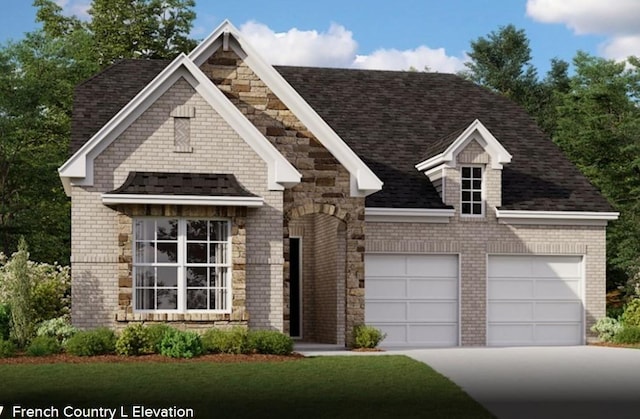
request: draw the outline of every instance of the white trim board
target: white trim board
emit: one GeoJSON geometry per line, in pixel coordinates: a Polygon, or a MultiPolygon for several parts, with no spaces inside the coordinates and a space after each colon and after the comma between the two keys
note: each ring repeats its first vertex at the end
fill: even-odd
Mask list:
{"type": "Polygon", "coordinates": [[[494,169],[502,169],[503,165],[510,163],[512,157],[502,145],[480,121],[476,119],[449,145],[445,151],[422,162],[415,165],[416,169],[420,171],[429,171],[434,168],[445,165],[449,167],[456,167],[456,156],[472,141],[476,140],[491,157],[491,167],[494,169]]]}
{"type": "Polygon", "coordinates": [[[365,208],[365,222],[387,222],[391,223],[395,222],[400,223],[449,223],[450,219],[455,213],[455,209],[434,209],[412,208],[365,208]]]}
{"type": "Polygon", "coordinates": [[[194,63],[182,53],[124,107],[67,161],[58,170],[67,195],[70,195],[71,184],[93,186],[93,163],[96,157],[114,141],[163,94],[181,78],[185,79],[265,162],[268,168],[268,186],[270,190],[283,190],[300,182],[301,175],[295,168],[230,101],[194,63]]]}
{"type": "Polygon", "coordinates": [[[608,221],[615,220],[619,217],[619,212],[595,212],[563,211],[539,211],[517,210],[502,210],[496,209],[496,216],[500,224],[543,225],[581,225],[606,226],[608,221]]]}
{"type": "Polygon", "coordinates": [[[227,44],[254,72],[285,105],[307,128],[330,153],[351,173],[351,195],[364,197],[382,189],[383,183],[363,161],[348,146],[337,134],[271,65],[266,62],[241,35],[240,31],[226,19],[220,26],[216,29],[189,54],[189,58],[198,66],[202,65],[208,57],[225,44],[220,38],[232,34],[227,44]]]}
{"type": "Polygon", "coordinates": [[[264,199],[260,197],[244,197],[222,196],[175,195],[156,195],[134,194],[107,194],[102,194],[102,203],[106,205],[127,204],[147,204],[170,205],[189,205],[212,206],[231,206],[254,207],[261,207],[264,203],[264,199]]]}

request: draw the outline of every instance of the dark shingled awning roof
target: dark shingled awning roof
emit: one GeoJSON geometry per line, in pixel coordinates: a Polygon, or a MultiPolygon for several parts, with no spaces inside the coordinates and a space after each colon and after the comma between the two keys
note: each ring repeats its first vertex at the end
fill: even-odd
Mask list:
{"type": "Polygon", "coordinates": [[[203,196],[248,197],[257,197],[241,186],[233,174],[174,173],[140,172],[129,172],[129,174],[123,185],[108,194],[145,195],[178,195],[203,196]]]}
{"type": "MultiPolygon", "coordinates": [[[[275,68],[281,74],[384,183],[383,190],[366,197],[367,207],[424,208],[447,208],[428,178],[413,167],[424,157],[439,154],[475,119],[479,119],[514,158],[503,170],[502,210],[579,211],[607,212],[612,210],[610,205],[558,148],[539,128],[533,119],[520,107],[511,101],[452,74],[361,70],[279,66],[275,68]]],[[[71,141],[71,153],[75,152],[168,64],[167,60],[123,60],[78,86],[75,91],[71,141]]]]}

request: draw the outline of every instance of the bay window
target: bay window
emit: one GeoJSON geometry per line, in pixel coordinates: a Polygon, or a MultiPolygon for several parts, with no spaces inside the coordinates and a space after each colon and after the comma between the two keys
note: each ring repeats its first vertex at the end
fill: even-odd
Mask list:
{"type": "Polygon", "coordinates": [[[231,305],[231,273],[230,224],[229,220],[211,219],[168,218],[145,218],[134,219],[133,273],[134,285],[134,310],[150,312],[188,312],[199,311],[229,313],[231,305]]]}

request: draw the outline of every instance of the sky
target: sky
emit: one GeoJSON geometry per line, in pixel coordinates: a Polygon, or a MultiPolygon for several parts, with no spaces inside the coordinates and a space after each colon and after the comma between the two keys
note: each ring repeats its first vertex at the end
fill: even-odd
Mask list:
{"type": "MultiPolygon", "coordinates": [[[[534,65],[542,77],[549,68],[550,59],[557,57],[570,62],[578,50],[610,59],[622,60],[631,55],[640,55],[640,0],[354,0],[325,0],[321,1],[289,0],[248,0],[238,1],[196,0],[196,18],[191,36],[202,40],[226,18],[232,22],[267,61],[273,64],[399,70],[416,69],[443,72],[456,72],[464,69],[471,41],[509,24],[525,30],[530,42],[534,65]]],[[[2,0],[4,10],[0,16],[0,43],[22,39],[24,33],[38,28],[31,0],[2,0]]],[[[90,0],[55,0],[67,14],[87,19],[90,0]]]]}

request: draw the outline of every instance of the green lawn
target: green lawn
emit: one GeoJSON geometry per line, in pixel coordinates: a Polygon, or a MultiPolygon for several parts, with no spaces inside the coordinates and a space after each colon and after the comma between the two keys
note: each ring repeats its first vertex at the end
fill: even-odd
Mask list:
{"type": "Polygon", "coordinates": [[[324,357],[269,363],[218,363],[196,362],[174,363],[121,363],[10,365],[0,365],[0,403],[5,405],[5,418],[11,406],[17,404],[28,407],[53,405],[61,409],[68,405],[76,407],[111,407],[138,405],[157,408],[175,406],[194,409],[196,418],[250,417],[351,418],[477,418],[492,417],[483,408],[451,382],[427,366],[402,356],[354,356],[350,357],[324,357]]]}

